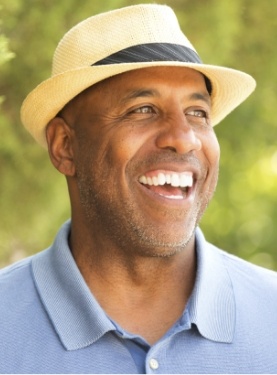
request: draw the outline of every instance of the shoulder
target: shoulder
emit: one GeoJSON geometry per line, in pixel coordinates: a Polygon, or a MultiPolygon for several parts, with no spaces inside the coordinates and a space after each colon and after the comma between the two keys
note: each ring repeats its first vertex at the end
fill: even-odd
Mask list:
{"type": "MultiPolygon", "coordinates": [[[[199,260],[208,265],[208,273],[226,274],[229,275],[229,279],[231,280],[233,285],[242,290],[245,289],[251,290],[264,289],[266,293],[268,291],[272,291],[277,294],[277,272],[255,265],[243,259],[217,247],[206,240],[201,230],[198,228],[196,235],[196,247],[199,260]]],[[[217,282],[218,280],[218,275],[217,276],[217,282]]]]}
{"type": "Polygon", "coordinates": [[[18,304],[27,302],[25,300],[32,300],[36,294],[36,289],[33,277],[32,262],[40,253],[29,257],[15,263],[0,270],[0,300],[7,303],[0,303],[0,314],[7,310],[7,306],[9,302],[18,304]]]}
{"type": "Polygon", "coordinates": [[[4,292],[9,290],[15,292],[20,289],[22,284],[33,283],[33,265],[37,259],[43,258],[42,262],[48,259],[52,249],[56,249],[63,245],[67,242],[68,234],[70,230],[70,225],[71,223],[69,219],[60,229],[53,244],[48,248],[41,251],[33,255],[15,263],[0,270],[0,295],[3,295],[4,292]],[[17,288],[14,288],[16,284],[17,288]]]}
{"type": "Polygon", "coordinates": [[[11,281],[15,279],[25,279],[26,277],[30,272],[30,266],[33,256],[31,256],[15,263],[0,270],[0,290],[3,290],[4,287],[9,285],[9,281],[11,281]]]}
{"type": "Polygon", "coordinates": [[[218,249],[222,256],[226,265],[228,266],[229,270],[233,270],[231,271],[242,273],[245,277],[246,275],[253,276],[258,276],[262,277],[263,280],[266,281],[272,282],[277,284],[277,272],[254,264],[239,257],[222,250],[218,249]]]}
{"type": "MultiPolygon", "coordinates": [[[[13,345],[16,336],[18,343],[25,339],[35,326],[39,326],[42,327],[41,321],[45,319],[45,315],[42,304],[33,273],[33,261],[46,251],[42,251],[37,254],[15,263],[12,265],[0,270],[0,327],[1,335],[4,343],[8,341],[13,345]]],[[[0,352],[3,348],[0,342],[0,352]]]]}
{"type": "MultiPolygon", "coordinates": [[[[33,311],[33,307],[36,306],[38,298],[32,275],[32,270],[31,263],[33,257],[29,257],[12,265],[0,270],[0,317],[1,315],[0,324],[0,328],[2,337],[4,340],[11,335],[13,330],[18,328],[22,333],[22,328],[19,329],[18,325],[20,321],[24,320],[24,316],[30,315],[29,310],[33,311]]],[[[0,348],[2,351],[2,347],[0,343],[0,348]]],[[[12,335],[16,335],[15,331],[12,335]]]]}
{"type": "Polygon", "coordinates": [[[218,249],[211,245],[215,250],[220,252],[221,256],[223,259],[223,263],[232,281],[235,290],[239,291],[243,294],[247,293],[248,297],[252,295],[255,297],[263,295],[263,299],[272,299],[277,302],[277,272],[255,265],[236,256],[219,249],[218,249]]]}

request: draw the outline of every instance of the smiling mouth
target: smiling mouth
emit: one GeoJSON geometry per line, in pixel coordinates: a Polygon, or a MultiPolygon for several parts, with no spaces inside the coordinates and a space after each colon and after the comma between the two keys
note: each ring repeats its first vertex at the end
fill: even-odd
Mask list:
{"type": "Polygon", "coordinates": [[[186,198],[189,194],[193,186],[193,176],[192,172],[184,172],[180,173],[174,172],[168,172],[161,171],[153,173],[148,173],[139,177],[139,182],[151,191],[156,194],[168,199],[178,200],[182,200],[186,198]]]}

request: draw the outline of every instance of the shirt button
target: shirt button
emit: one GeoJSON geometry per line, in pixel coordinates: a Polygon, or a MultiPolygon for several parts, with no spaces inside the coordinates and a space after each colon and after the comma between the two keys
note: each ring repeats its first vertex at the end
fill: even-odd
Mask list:
{"type": "Polygon", "coordinates": [[[157,360],[155,359],[150,359],[149,364],[150,368],[153,370],[157,370],[159,368],[159,364],[157,360]]]}

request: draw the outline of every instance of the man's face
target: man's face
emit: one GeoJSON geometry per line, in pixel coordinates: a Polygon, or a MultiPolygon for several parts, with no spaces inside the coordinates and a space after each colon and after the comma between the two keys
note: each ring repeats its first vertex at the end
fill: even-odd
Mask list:
{"type": "Polygon", "coordinates": [[[76,111],[73,123],[75,136],[74,147],[74,158],[78,191],[79,208],[84,214],[93,234],[107,237],[122,250],[131,252],[135,251],[145,256],[169,256],[183,249],[193,236],[195,228],[213,194],[217,183],[219,156],[219,146],[209,118],[211,104],[203,76],[194,70],[175,67],[160,67],[137,70],[113,77],[94,86],[79,96],[71,105],[76,111]]]}

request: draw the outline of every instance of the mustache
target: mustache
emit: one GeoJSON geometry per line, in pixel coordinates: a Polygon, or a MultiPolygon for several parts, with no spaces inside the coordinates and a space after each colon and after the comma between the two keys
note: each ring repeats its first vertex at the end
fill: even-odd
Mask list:
{"type": "Polygon", "coordinates": [[[144,159],[137,160],[133,165],[134,168],[141,167],[139,168],[147,169],[151,168],[156,165],[159,165],[165,163],[179,165],[188,165],[193,167],[202,172],[206,170],[203,166],[199,159],[192,153],[182,154],[178,154],[169,150],[163,150],[165,151],[148,154],[144,159]]]}

